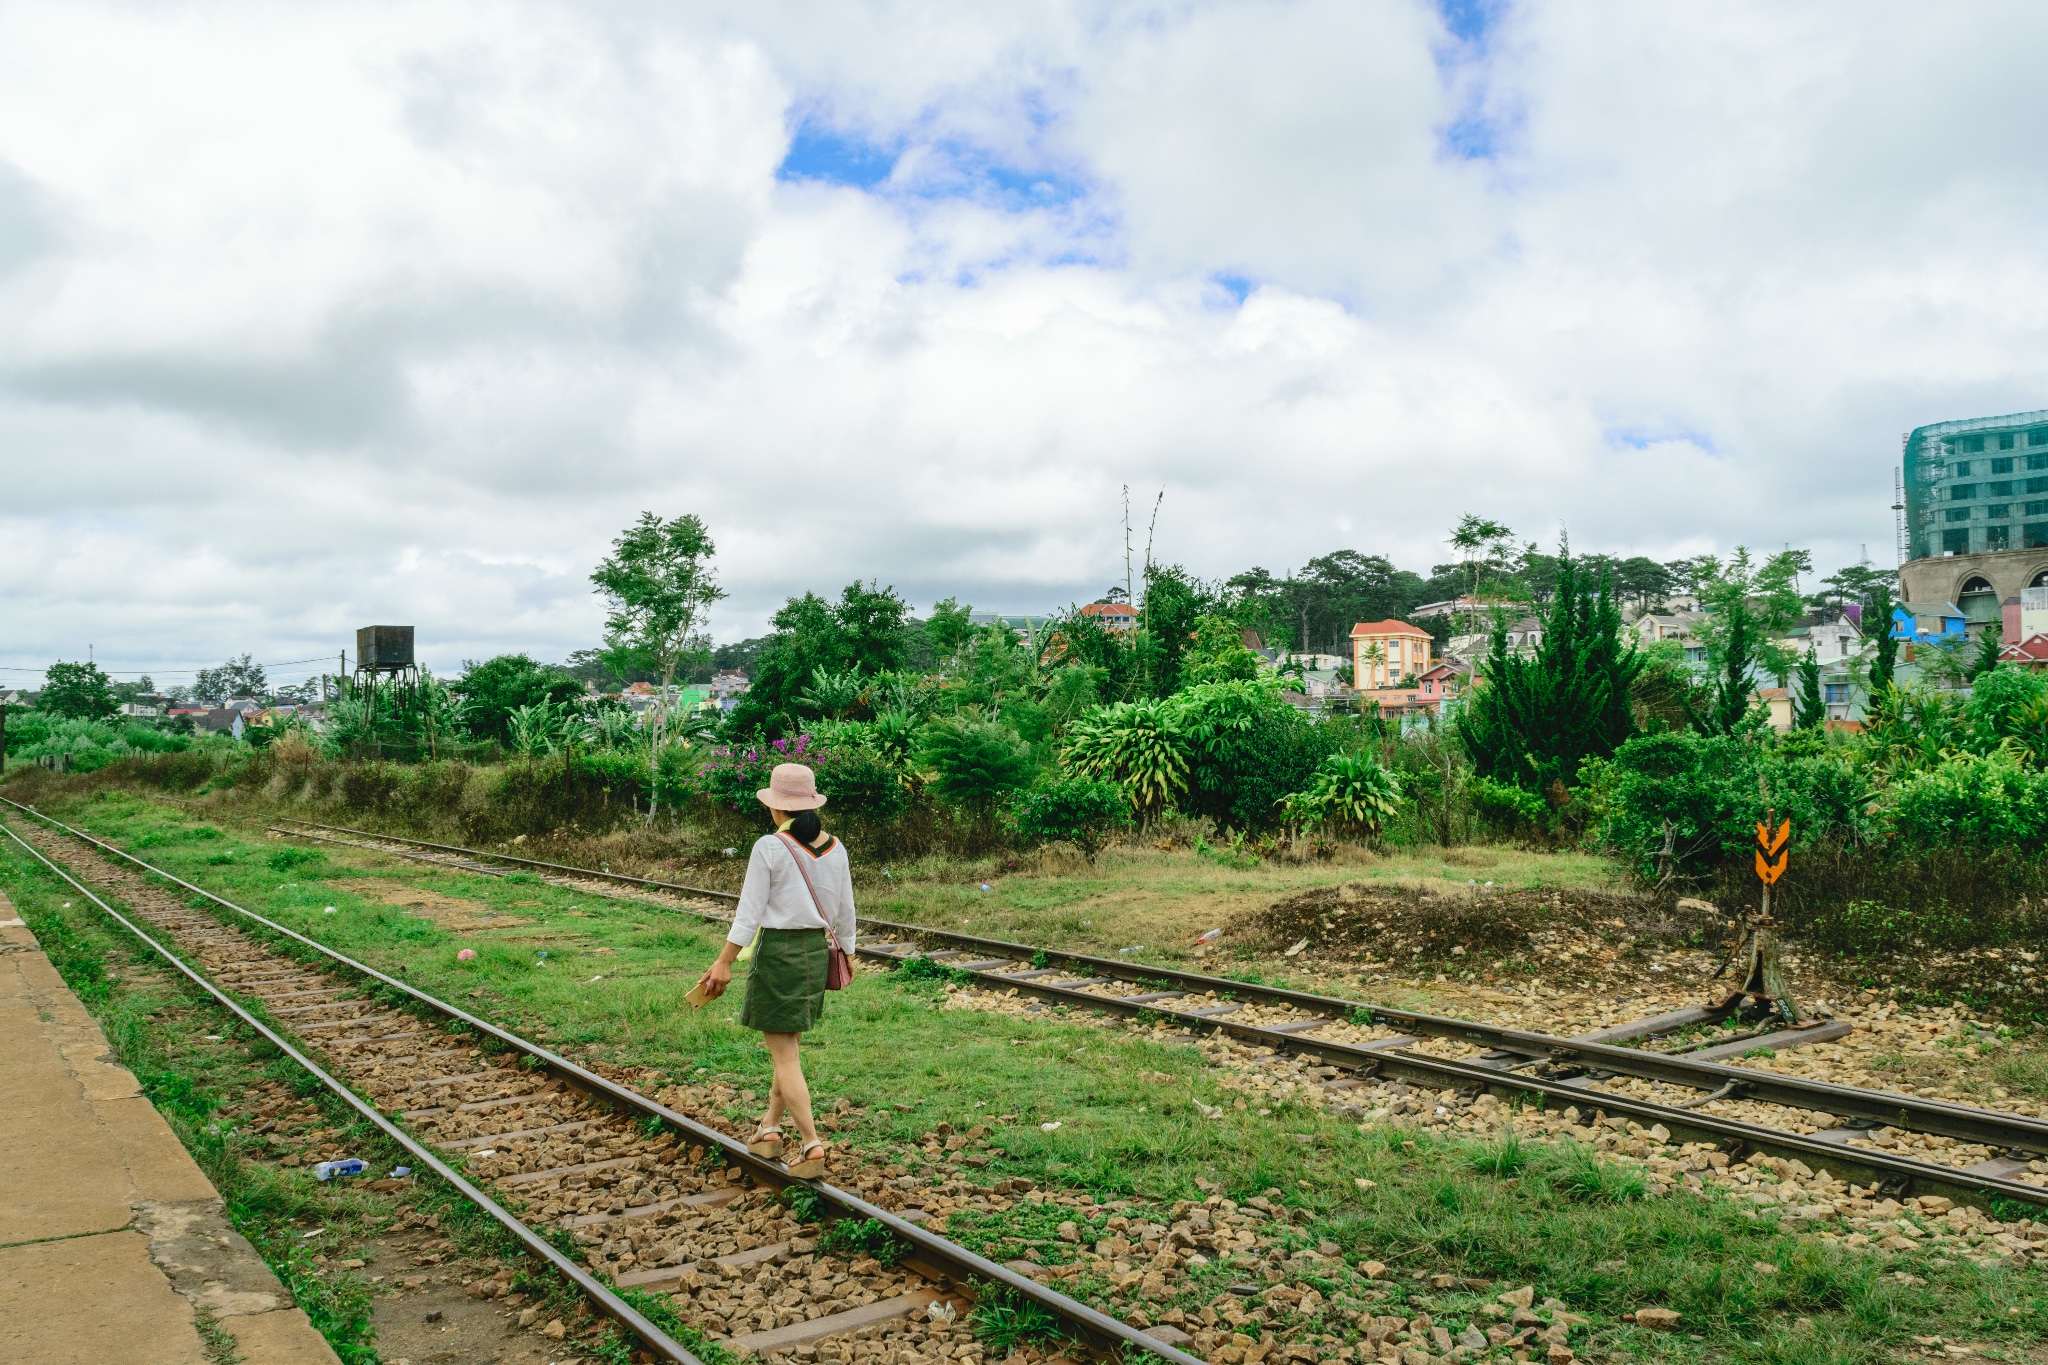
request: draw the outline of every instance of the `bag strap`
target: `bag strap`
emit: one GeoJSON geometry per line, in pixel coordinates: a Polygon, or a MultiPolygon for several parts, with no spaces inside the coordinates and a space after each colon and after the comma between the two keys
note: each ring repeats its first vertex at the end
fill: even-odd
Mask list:
{"type": "Polygon", "coordinates": [[[803,861],[802,845],[785,831],[777,831],[777,836],[789,846],[790,854],[811,898],[815,910],[819,915],[828,935],[828,940],[833,950],[838,951],[839,946],[834,932],[803,861]]]}

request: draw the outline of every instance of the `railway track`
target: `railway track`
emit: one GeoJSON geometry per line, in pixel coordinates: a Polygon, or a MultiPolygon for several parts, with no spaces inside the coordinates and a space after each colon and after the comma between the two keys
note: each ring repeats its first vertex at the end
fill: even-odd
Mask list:
{"type": "Polygon", "coordinates": [[[700,1365],[699,1359],[624,1297],[623,1289],[672,1294],[683,1321],[714,1319],[728,1349],[771,1359],[849,1334],[878,1344],[861,1352],[879,1362],[954,1353],[970,1336],[959,1316],[982,1286],[999,1285],[1050,1313],[1075,1344],[1104,1355],[1138,1349],[1180,1365],[1201,1365],[1198,1359],[824,1181],[801,1181],[715,1128],[69,826],[7,800],[43,824],[0,830],[463,1195],[513,1234],[636,1340],[645,1359],[700,1365]],[[909,1252],[889,1268],[869,1256],[843,1264],[815,1251],[820,1225],[842,1218],[873,1220],[902,1240],[909,1252]],[[635,1267],[608,1285],[555,1245],[564,1232],[585,1246],[630,1247],[635,1267]],[[817,1222],[807,1225],[777,1193],[793,1185],[812,1192],[817,1222]],[[116,895],[130,914],[107,902],[88,882],[116,895]]]}
{"type": "MultiPolygon", "coordinates": [[[[1620,1045],[1726,1013],[1699,1009],[1576,1038],[1519,1030],[1163,968],[864,917],[861,956],[898,962],[921,952],[985,989],[1025,994],[1050,1003],[1141,1018],[1160,1018],[1284,1053],[1311,1053],[1348,1073],[1326,1087],[1345,1092],[1368,1080],[1397,1080],[1441,1090],[1538,1099],[1546,1105],[1596,1107],[1648,1126],[1661,1125],[1679,1140],[1712,1142],[1731,1152],[1755,1151],[1825,1167],[1899,1197],[1930,1193],[1985,1207],[1999,1200],[2048,1209],[2048,1186],[2012,1177],[2039,1174],[2048,1155],[2048,1122],[2029,1116],[1844,1085],[1620,1045]],[[1861,1145],[1882,1126],[1973,1144],[1982,1158],[1964,1167],[1920,1160],[1861,1145]],[[1808,1134],[1713,1113],[1706,1105],[1737,1099],[1843,1120],[1841,1126],[1808,1134]],[[1602,1086],[1613,1077],[1629,1077],[1688,1098],[1623,1094],[1602,1086]],[[1436,1056],[1417,1047],[1426,1039],[1462,1045],[1466,1056],[1436,1056]]],[[[620,895],[715,920],[732,893],[294,819],[272,827],[276,833],[367,848],[474,872],[503,875],[505,864],[538,870],[544,879],[583,891],[620,895]]],[[[1743,1039],[1738,1048],[1797,1042],[1781,1031],[1743,1039]]]]}

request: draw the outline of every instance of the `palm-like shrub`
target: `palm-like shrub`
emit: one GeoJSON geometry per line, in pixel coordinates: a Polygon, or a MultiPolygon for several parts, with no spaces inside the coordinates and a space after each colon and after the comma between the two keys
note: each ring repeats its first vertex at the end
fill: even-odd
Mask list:
{"type": "Polygon", "coordinates": [[[814,669],[808,689],[795,698],[797,705],[807,711],[828,719],[840,719],[848,716],[860,706],[866,689],[866,684],[857,668],[850,666],[836,673],[821,665],[814,669]]]}
{"type": "Polygon", "coordinates": [[[1289,818],[1304,825],[1330,825],[1349,832],[1374,836],[1397,811],[1401,792],[1398,778],[1369,754],[1356,752],[1328,756],[1320,765],[1309,788],[1284,799],[1289,818]]]}
{"type": "Polygon", "coordinates": [[[566,703],[559,705],[542,701],[513,708],[507,719],[513,748],[522,754],[537,756],[554,752],[567,738],[571,725],[571,707],[566,703]]]}
{"type": "Polygon", "coordinates": [[[1183,741],[1167,704],[1158,700],[1111,705],[1076,720],[1070,727],[1060,753],[1061,767],[1072,776],[1094,778],[1116,784],[1140,818],[1156,818],[1187,785],[1188,768],[1183,741]]]}
{"type": "Polygon", "coordinates": [[[590,714],[585,724],[585,741],[592,748],[608,752],[634,746],[638,740],[639,718],[633,711],[621,705],[603,705],[590,714]]]}

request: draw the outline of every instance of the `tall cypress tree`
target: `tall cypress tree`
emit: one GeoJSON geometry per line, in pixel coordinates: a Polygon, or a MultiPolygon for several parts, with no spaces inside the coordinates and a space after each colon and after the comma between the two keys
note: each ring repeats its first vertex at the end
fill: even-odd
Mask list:
{"type": "Polygon", "coordinates": [[[1876,651],[1869,671],[1869,689],[1872,699],[1877,698],[1894,685],[1894,671],[1898,645],[1894,632],[1894,602],[1888,585],[1880,584],[1874,589],[1862,625],[1865,638],[1874,640],[1876,651]]]}
{"type": "Polygon", "coordinates": [[[1542,792],[1555,782],[1572,786],[1585,759],[1610,756],[1635,730],[1630,704],[1630,685],[1647,662],[1622,636],[1622,621],[1605,572],[1596,589],[1586,582],[1561,542],[1557,588],[1546,619],[1543,636],[1532,657],[1518,657],[1508,652],[1505,617],[1497,617],[1488,655],[1468,703],[1457,722],[1461,740],[1476,770],[1494,780],[1542,792]]]}
{"type": "Polygon", "coordinates": [[[1794,720],[1797,729],[1819,729],[1827,716],[1817,655],[1813,647],[1809,646],[1798,667],[1800,686],[1794,720]]]}

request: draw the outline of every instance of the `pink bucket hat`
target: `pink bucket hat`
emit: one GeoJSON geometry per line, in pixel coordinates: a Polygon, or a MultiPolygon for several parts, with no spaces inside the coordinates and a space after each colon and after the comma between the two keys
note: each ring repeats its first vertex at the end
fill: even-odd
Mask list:
{"type": "Polygon", "coordinates": [[[769,787],[757,791],[757,798],[768,808],[784,811],[796,811],[816,809],[826,804],[827,798],[817,792],[814,772],[809,766],[784,762],[773,769],[769,787]]]}

